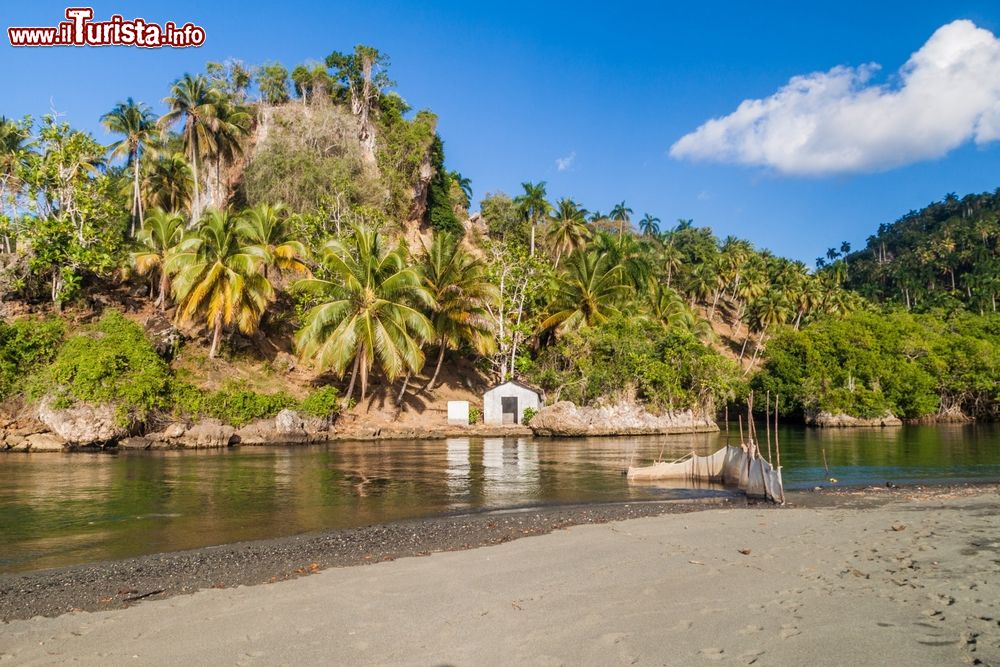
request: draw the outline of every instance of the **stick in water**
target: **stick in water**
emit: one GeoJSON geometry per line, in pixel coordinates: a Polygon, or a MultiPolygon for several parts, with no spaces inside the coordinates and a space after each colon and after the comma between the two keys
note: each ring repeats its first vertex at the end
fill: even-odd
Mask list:
{"type": "Polygon", "coordinates": [[[766,398],[765,409],[765,416],[767,440],[768,456],[768,461],[771,462],[771,439],[770,416],[770,393],[768,389],[766,398]]]}
{"type": "Polygon", "coordinates": [[[828,478],[830,475],[825,452],[825,448],[821,449],[821,450],[824,468],[827,476],[828,478]]]}

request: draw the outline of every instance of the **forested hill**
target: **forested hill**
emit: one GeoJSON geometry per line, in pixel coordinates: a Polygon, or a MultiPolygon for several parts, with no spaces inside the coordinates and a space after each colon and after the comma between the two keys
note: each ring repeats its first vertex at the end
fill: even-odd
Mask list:
{"type": "Polygon", "coordinates": [[[820,263],[823,271],[841,274],[843,285],[873,300],[897,304],[918,311],[940,308],[964,307],[978,313],[997,312],[997,302],[1000,297],[1000,188],[992,193],[970,194],[960,199],[953,194],[918,211],[911,211],[892,224],[881,225],[877,233],[868,238],[866,249],[839,256],[833,248],[820,263]]]}

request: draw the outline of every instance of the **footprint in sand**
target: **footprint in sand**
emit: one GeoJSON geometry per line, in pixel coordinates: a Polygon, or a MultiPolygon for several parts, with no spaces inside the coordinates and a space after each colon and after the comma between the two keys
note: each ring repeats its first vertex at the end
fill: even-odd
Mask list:
{"type": "Polygon", "coordinates": [[[692,621],[686,620],[680,620],[675,624],[667,629],[677,631],[686,631],[691,629],[693,625],[692,621]]]}
{"type": "Polygon", "coordinates": [[[756,663],[765,652],[764,650],[758,649],[751,649],[740,654],[739,659],[745,662],[743,664],[751,665],[756,663]]]}
{"type": "Polygon", "coordinates": [[[699,654],[703,657],[713,660],[720,660],[724,659],[724,650],[721,648],[709,647],[711,648],[704,648],[699,651],[699,654]]]}
{"type": "Polygon", "coordinates": [[[783,639],[789,639],[796,636],[800,635],[801,631],[797,627],[793,625],[786,624],[781,626],[780,637],[783,639]]]}
{"type": "Polygon", "coordinates": [[[754,625],[746,625],[738,632],[742,635],[754,634],[763,631],[764,628],[762,626],[754,625]]]}

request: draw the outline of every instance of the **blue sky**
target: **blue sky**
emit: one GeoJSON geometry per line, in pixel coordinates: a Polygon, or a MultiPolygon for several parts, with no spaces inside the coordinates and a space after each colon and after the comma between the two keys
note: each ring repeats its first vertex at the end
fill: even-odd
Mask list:
{"type": "MultiPolygon", "coordinates": [[[[471,178],[477,199],[489,191],[517,192],[520,181],[546,180],[551,197],[572,196],[588,208],[605,211],[624,199],[638,217],[648,211],[669,224],[682,217],[808,262],[844,239],[859,248],[877,226],[950,193],[980,192],[1000,187],[1000,156],[991,123],[1000,131],[1000,94],[986,84],[995,62],[990,33],[1000,33],[1000,8],[989,2],[833,3],[826,9],[804,3],[682,3],[457,3],[431,1],[416,3],[343,2],[319,3],[94,2],[96,19],[116,13],[162,23],[191,21],[205,27],[208,41],[199,49],[72,48],[14,49],[0,39],[0,62],[5,80],[0,115],[43,114],[53,106],[71,122],[107,140],[97,118],[127,95],[153,104],[157,111],[171,81],[186,71],[201,71],[205,61],[237,57],[250,64],[278,59],[289,66],[364,42],[388,52],[399,93],[415,108],[429,108],[438,113],[449,166],[471,178]],[[945,51],[981,38],[980,66],[943,81],[899,70],[941,28],[959,19],[972,21],[939,38],[945,51]],[[733,114],[744,100],[772,100],[764,114],[751,118],[751,135],[738,114],[723,123],[724,138],[699,134],[671,156],[671,147],[711,119],[733,114]],[[780,94],[792,78],[812,74],[825,93],[780,94]],[[800,150],[787,154],[803,116],[822,130],[800,150]],[[882,66],[869,80],[851,79],[828,74],[835,67],[859,68],[871,62],[882,66]],[[968,106],[969,82],[985,79],[972,116],[950,118],[968,106]],[[955,137],[940,137],[942,127],[957,128],[955,137]],[[831,108],[846,109],[845,115],[830,117],[831,108]],[[558,160],[572,158],[561,171],[558,160]]],[[[65,3],[39,1],[4,5],[2,25],[55,25],[62,17],[65,3]]]]}

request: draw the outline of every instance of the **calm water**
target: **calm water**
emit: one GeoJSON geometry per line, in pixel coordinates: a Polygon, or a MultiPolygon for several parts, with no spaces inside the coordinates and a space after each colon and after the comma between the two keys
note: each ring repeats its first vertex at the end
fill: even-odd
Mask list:
{"type": "MultiPolygon", "coordinates": [[[[632,459],[637,464],[678,457],[692,449],[709,454],[727,441],[725,432],[713,435],[559,440],[484,438],[370,443],[341,443],[310,447],[105,454],[8,454],[0,456],[0,571],[20,571],[172,550],[456,512],[546,504],[677,498],[733,493],[710,485],[698,489],[628,484],[621,473],[632,459]]],[[[843,485],[1000,479],[1000,426],[977,425],[861,430],[811,430],[787,427],[779,433],[786,488],[806,488],[826,483],[822,460],[824,450],[831,473],[843,485]]]]}

